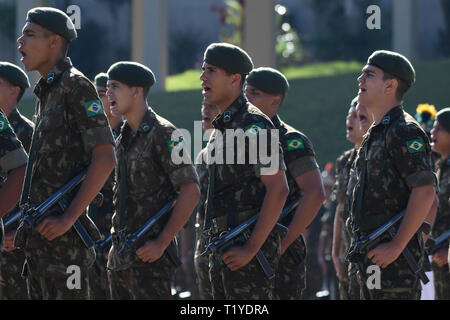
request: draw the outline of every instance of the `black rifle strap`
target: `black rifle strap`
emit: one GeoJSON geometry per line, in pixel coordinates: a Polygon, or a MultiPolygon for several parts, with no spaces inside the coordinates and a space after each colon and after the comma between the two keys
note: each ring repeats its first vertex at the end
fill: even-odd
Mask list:
{"type": "MultiPolygon", "coordinates": [[[[208,165],[208,175],[209,173],[208,180],[208,188],[206,205],[205,212],[205,218],[203,231],[207,231],[211,228],[211,224],[213,207],[212,202],[213,202],[214,190],[215,176],[216,166],[215,162],[208,165]]],[[[215,150],[213,150],[211,156],[213,156],[215,150]]]]}
{"type": "Polygon", "coordinates": [[[119,188],[119,231],[122,231],[124,229],[126,221],[126,204],[127,182],[127,172],[125,156],[126,156],[124,151],[119,159],[119,175],[120,179],[119,188]]]}
{"type": "Polygon", "coordinates": [[[34,161],[36,149],[37,133],[39,127],[40,121],[40,117],[36,117],[36,122],[34,132],[33,130],[32,140],[29,152],[29,156],[26,169],[26,173],[23,186],[21,198],[19,204],[20,208],[24,205],[29,202],[29,198],[31,183],[31,178],[33,170],[34,161]]]}

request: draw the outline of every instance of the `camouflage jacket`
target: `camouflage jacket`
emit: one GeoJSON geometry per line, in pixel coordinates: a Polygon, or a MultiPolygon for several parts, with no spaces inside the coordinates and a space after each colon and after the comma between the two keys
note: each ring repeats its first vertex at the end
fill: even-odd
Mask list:
{"type": "Polygon", "coordinates": [[[406,208],[412,188],[417,186],[436,185],[436,178],[431,167],[431,149],[427,135],[414,118],[405,112],[402,107],[398,106],[390,110],[384,117],[380,123],[371,127],[365,136],[358,153],[355,164],[358,175],[358,182],[354,191],[352,210],[354,229],[359,229],[361,233],[367,233],[380,226],[392,217],[406,208]],[[363,190],[361,190],[361,173],[364,165],[366,165],[366,177],[363,190]],[[355,206],[358,201],[359,192],[363,192],[360,212],[356,212],[355,206]]]}
{"type": "MultiPolygon", "coordinates": [[[[28,157],[20,141],[18,140],[7,119],[3,112],[0,109],[0,187],[7,178],[9,172],[12,170],[27,164],[28,157]]],[[[0,217],[0,251],[3,247],[3,224],[0,217]]]]}
{"type": "Polygon", "coordinates": [[[334,197],[337,202],[343,204],[343,208],[340,217],[343,222],[345,222],[349,215],[349,204],[347,195],[347,191],[348,185],[350,178],[350,171],[353,163],[356,157],[357,152],[358,151],[354,148],[344,152],[341,156],[337,158],[336,162],[336,166],[335,173],[336,181],[333,190],[334,197]]]}
{"type": "MultiPolygon", "coordinates": [[[[178,151],[182,148],[182,144],[178,144],[172,141],[172,133],[177,129],[170,122],[156,114],[150,107],[144,117],[138,130],[135,134],[127,122],[123,125],[121,133],[117,140],[116,153],[118,165],[116,169],[116,182],[117,186],[114,197],[115,212],[112,219],[114,231],[118,233],[120,224],[120,209],[119,196],[121,185],[120,160],[124,156],[126,163],[126,191],[124,228],[126,233],[132,233],[136,231],[168,202],[175,197],[180,186],[184,184],[194,182],[198,183],[198,178],[195,169],[191,163],[174,164],[171,157],[172,151],[178,151]]],[[[155,238],[163,228],[165,219],[150,231],[148,238],[155,238]]]]}
{"type": "MultiPolygon", "coordinates": [[[[114,210],[113,200],[115,184],[115,172],[113,171],[108,178],[100,192],[102,193],[103,197],[103,202],[101,207],[97,207],[94,203],[89,206],[89,216],[97,226],[100,232],[104,236],[109,235],[112,221],[112,217],[114,210]]],[[[114,140],[120,135],[120,130],[124,122],[121,122],[117,127],[112,129],[114,140]]]]}
{"type": "Polygon", "coordinates": [[[26,150],[28,153],[31,145],[32,136],[34,128],[34,123],[22,115],[16,108],[12,111],[8,117],[8,120],[13,128],[16,135],[21,142],[25,150],[26,150]]]}
{"type": "Polygon", "coordinates": [[[270,119],[257,108],[248,102],[242,94],[231,105],[227,110],[216,117],[213,122],[214,130],[207,146],[208,150],[207,159],[208,168],[213,165],[216,167],[214,181],[214,193],[207,203],[212,203],[213,209],[212,217],[223,216],[230,212],[258,211],[262,205],[265,194],[265,187],[260,178],[263,169],[274,163],[265,164],[260,157],[260,152],[252,152],[249,140],[257,137],[259,141],[268,141],[265,149],[260,142],[258,148],[277,161],[275,170],[281,169],[286,170],[281,149],[279,143],[271,147],[271,130],[274,126],[270,119]],[[245,133],[245,142],[242,147],[235,141],[239,139],[234,138],[234,147],[227,139],[227,134],[239,132],[245,133]],[[266,139],[262,136],[267,134],[266,139]],[[272,151],[266,149],[274,149],[272,151]]]}
{"type": "MultiPolygon", "coordinates": [[[[51,70],[46,78],[41,78],[35,87],[34,92],[38,99],[36,107],[36,126],[35,130],[36,142],[29,197],[31,204],[40,204],[65,184],[84,168],[89,166],[91,161],[93,148],[100,144],[114,144],[114,140],[100,101],[94,86],[83,74],[73,67],[70,58],[66,58],[59,61],[51,70]]],[[[40,246],[40,242],[49,243],[34,229],[32,243],[40,246]]],[[[57,239],[64,243],[73,232],[69,232],[57,239]]]]}
{"type": "Polygon", "coordinates": [[[195,168],[199,179],[199,183],[201,195],[199,202],[196,209],[197,214],[196,217],[196,225],[198,225],[198,231],[203,230],[205,215],[205,203],[207,199],[208,185],[208,171],[207,166],[204,160],[204,154],[206,154],[207,150],[205,147],[198,155],[195,162],[196,164],[195,168]]]}
{"type": "MultiPolygon", "coordinates": [[[[34,128],[34,123],[29,120],[25,117],[19,113],[17,109],[14,109],[7,118],[16,135],[19,140],[22,144],[25,151],[28,152],[31,144],[31,141],[34,128]]],[[[12,209],[9,214],[5,215],[5,218],[9,217],[9,215],[13,213],[17,209],[12,209]]],[[[18,222],[10,226],[10,228],[17,228],[18,222]]]]}
{"type": "Polygon", "coordinates": [[[6,179],[9,172],[10,171],[26,164],[28,159],[27,155],[21,143],[17,138],[13,130],[11,125],[2,111],[0,109],[0,174],[2,182],[6,179]]]}
{"type": "Polygon", "coordinates": [[[439,183],[439,204],[434,225],[433,227],[432,236],[435,238],[439,236],[444,232],[450,229],[450,158],[442,159],[439,165],[438,172],[437,172],[439,183]]]}
{"type": "MultiPolygon", "coordinates": [[[[315,153],[311,142],[306,135],[285,123],[280,119],[278,115],[276,115],[271,119],[275,127],[275,128],[279,130],[279,138],[283,153],[284,159],[287,169],[286,173],[289,189],[289,194],[286,203],[301,198],[302,193],[296,182],[296,178],[309,171],[319,168],[315,158],[315,153]]],[[[289,225],[293,218],[293,214],[291,214],[282,221],[285,226],[289,225]]]]}

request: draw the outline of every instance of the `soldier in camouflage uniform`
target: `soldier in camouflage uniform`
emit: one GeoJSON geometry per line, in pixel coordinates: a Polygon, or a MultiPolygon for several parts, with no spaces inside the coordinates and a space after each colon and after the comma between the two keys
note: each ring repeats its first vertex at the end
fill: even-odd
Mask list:
{"type": "Polygon", "coordinates": [[[250,102],[268,116],[279,131],[279,137],[287,169],[286,175],[288,180],[289,192],[287,203],[300,200],[296,209],[279,222],[289,229],[286,236],[281,243],[281,257],[276,275],[276,298],[284,300],[298,300],[302,298],[302,292],[305,287],[306,257],[306,245],[302,234],[312,221],[320,208],[325,196],[319,167],[316,161],[313,146],[307,136],[282,121],[277,114],[280,107],[285,98],[289,85],[287,79],[277,70],[270,68],[259,68],[253,70],[247,78],[246,95],[250,102]]]}
{"type": "MultiPolygon", "coordinates": [[[[0,254],[3,249],[4,234],[2,217],[12,209],[17,203],[20,197],[21,187],[22,186],[28,157],[21,143],[17,138],[2,110],[0,110],[0,176],[1,180],[0,185],[0,254]]],[[[2,263],[1,254],[0,256],[0,264],[2,263]]],[[[0,289],[3,290],[3,282],[0,289]]]]}
{"type": "MultiPolygon", "coordinates": [[[[29,81],[27,75],[18,67],[12,64],[5,62],[0,62],[0,105],[16,135],[26,151],[28,151],[30,147],[34,124],[20,113],[17,109],[17,105],[21,99],[26,89],[30,87],[29,81]]],[[[15,230],[18,226],[18,222],[9,226],[5,233],[5,242],[4,251],[2,255],[3,263],[1,266],[0,299],[10,300],[12,299],[19,300],[23,300],[27,299],[27,289],[25,280],[21,277],[21,273],[25,257],[22,250],[14,250],[13,242],[15,230]]],[[[3,219],[8,219],[11,214],[7,214],[3,219]]],[[[16,211],[12,209],[11,213],[16,211]]]]}
{"type": "Polygon", "coordinates": [[[37,84],[34,91],[38,99],[36,106],[36,126],[30,151],[30,158],[21,203],[30,206],[40,204],[70,180],[84,168],[88,170],[85,178],[77,190],[72,193],[72,200],[65,211],[57,210],[30,232],[18,232],[14,240],[17,247],[25,249],[26,263],[24,267],[24,275],[27,279],[29,297],[33,299],[89,299],[88,271],[95,259],[93,248],[88,249],[71,226],[79,219],[95,242],[100,236],[98,230],[84,212],[104,184],[115,165],[113,138],[100,101],[93,85],[83,74],[73,67],[70,59],[66,56],[69,43],[76,38],[76,31],[69,17],[58,9],[42,7],[30,10],[27,15],[27,21],[18,40],[22,63],[27,71],[37,70],[42,76],[37,84]],[[75,265],[75,274],[70,272],[75,265]]]}
{"type": "MultiPolygon", "coordinates": [[[[103,197],[103,201],[100,207],[93,202],[89,207],[88,214],[99,230],[103,240],[110,235],[111,223],[112,216],[114,211],[113,206],[113,191],[115,176],[111,173],[101,191],[103,197]]],[[[110,299],[110,292],[106,268],[107,262],[107,253],[110,249],[110,245],[106,245],[101,252],[97,252],[96,260],[94,265],[90,270],[90,295],[91,299],[100,300],[110,299]]],[[[121,127],[123,124],[122,116],[116,116],[111,114],[109,102],[106,95],[108,77],[106,73],[99,73],[94,80],[95,86],[103,107],[105,115],[111,128],[114,140],[119,136],[121,127]]]]}
{"type": "Polygon", "coordinates": [[[354,270],[349,265],[345,258],[350,242],[350,230],[346,226],[347,219],[349,218],[349,200],[347,191],[350,177],[350,170],[355,159],[358,150],[363,139],[363,135],[366,133],[372,122],[369,117],[365,108],[357,103],[357,96],[352,102],[346,120],[346,136],[348,141],[354,143],[354,148],[346,151],[336,160],[336,182],[334,186],[334,197],[338,203],[334,220],[333,245],[332,254],[337,276],[339,281],[340,300],[359,300],[359,287],[354,270]]]}
{"type": "Polygon", "coordinates": [[[117,188],[114,196],[115,212],[113,216],[113,243],[109,255],[108,266],[111,294],[113,299],[171,299],[171,281],[176,268],[175,260],[171,259],[169,250],[176,251],[174,238],[188,220],[200,196],[197,175],[183,146],[182,138],[176,136],[177,130],[170,122],[156,114],[147,104],[146,100],[148,91],[155,81],[152,71],[141,64],[130,62],[118,62],[108,69],[108,89],[107,94],[113,115],[124,115],[126,120],[117,142],[118,169],[116,175],[117,188]],[[150,229],[143,242],[139,243],[129,253],[117,254],[125,239],[126,235],[137,231],[172,199],[176,199],[175,208],[150,229]],[[182,153],[185,158],[180,164],[174,163],[172,155],[182,153]],[[126,295],[119,295],[124,292],[123,288],[128,288],[126,295]]]}
{"type": "MultiPolygon", "coordinates": [[[[205,251],[208,238],[204,235],[203,230],[205,215],[205,203],[207,198],[208,182],[208,170],[204,158],[208,148],[204,148],[198,155],[195,162],[200,184],[201,196],[197,209],[195,228],[196,240],[194,259],[195,268],[198,284],[200,296],[201,300],[209,300],[213,299],[211,283],[209,275],[209,258],[206,256],[199,256],[205,251]]],[[[211,133],[213,129],[212,122],[215,117],[219,114],[219,111],[215,105],[212,105],[203,103],[201,110],[203,122],[203,129],[208,132],[211,133]]]]}
{"type": "MultiPolygon", "coordinates": [[[[255,256],[260,248],[274,270],[278,269],[280,254],[281,239],[285,234],[274,227],[287,197],[288,189],[285,173],[285,166],[280,148],[277,134],[272,136],[274,127],[270,119],[248,101],[242,93],[246,75],[252,70],[253,64],[249,56],[237,46],[221,43],[213,43],[205,50],[201,78],[205,103],[216,105],[221,113],[213,121],[214,130],[207,146],[208,150],[205,160],[208,166],[209,174],[208,193],[204,228],[213,239],[226,230],[230,230],[259,212],[259,217],[248,240],[241,245],[235,245],[222,254],[210,254],[210,275],[214,299],[274,299],[275,279],[267,279],[255,256]],[[268,164],[262,162],[261,158],[251,152],[250,144],[264,139],[263,134],[267,138],[270,157],[268,164]],[[229,134],[234,135],[234,140],[246,140],[231,145],[229,134]],[[240,132],[243,136],[237,137],[240,132]],[[224,296],[221,295],[223,287],[224,296]]],[[[260,153],[266,151],[262,145],[258,145],[260,153]]]]}
{"type": "MultiPolygon", "coordinates": [[[[439,194],[438,192],[439,202],[438,209],[432,232],[432,237],[437,238],[446,231],[450,229],[450,205],[449,201],[450,193],[450,108],[445,108],[438,113],[432,131],[431,129],[432,150],[438,153],[442,156],[438,166],[439,194]]],[[[442,249],[436,252],[433,256],[433,274],[435,293],[435,300],[450,300],[450,273],[447,265],[449,260],[447,260],[449,247],[446,245],[442,249]]]]}
{"type": "Polygon", "coordinates": [[[358,264],[361,281],[362,299],[420,299],[421,288],[418,275],[414,274],[408,266],[406,260],[401,254],[407,245],[420,267],[424,256],[422,235],[417,231],[429,213],[435,197],[436,178],[430,166],[430,147],[427,135],[413,117],[403,111],[402,105],[403,95],[415,81],[415,72],[409,61],[402,55],[389,51],[376,51],[369,58],[358,79],[359,85],[358,102],[367,107],[368,111],[373,114],[374,123],[363,140],[356,159],[355,164],[358,175],[358,182],[355,188],[352,207],[352,234],[356,240],[368,234],[385,223],[395,215],[405,209],[406,213],[399,226],[395,236],[391,241],[381,244],[369,251],[364,262],[358,264]],[[366,285],[369,274],[366,273],[368,267],[375,264],[381,268],[381,288],[370,289],[366,285]]]}

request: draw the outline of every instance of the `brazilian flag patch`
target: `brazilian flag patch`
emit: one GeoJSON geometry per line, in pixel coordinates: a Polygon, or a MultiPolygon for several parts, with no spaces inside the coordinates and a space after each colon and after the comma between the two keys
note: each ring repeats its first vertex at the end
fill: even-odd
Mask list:
{"type": "Polygon", "coordinates": [[[258,123],[250,125],[246,127],[245,128],[245,133],[256,135],[258,135],[259,134],[261,130],[265,129],[265,125],[262,123],[258,123]]]}
{"type": "Polygon", "coordinates": [[[304,142],[303,143],[302,139],[296,138],[298,139],[292,139],[287,141],[287,147],[289,151],[293,150],[297,150],[302,149],[305,147],[304,142]]]}
{"type": "Polygon", "coordinates": [[[182,149],[183,147],[183,138],[181,137],[177,140],[169,140],[168,143],[169,151],[172,152],[173,150],[177,151],[182,149]]]}
{"type": "Polygon", "coordinates": [[[412,153],[418,152],[425,151],[425,147],[424,142],[422,139],[418,138],[418,139],[408,141],[407,143],[408,151],[412,153]]]}
{"type": "Polygon", "coordinates": [[[85,103],[85,107],[88,117],[96,116],[97,115],[105,113],[103,111],[103,109],[102,104],[100,100],[96,100],[88,102],[85,103]]]}
{"type": "Polygon", "coordinates": [[[1,132],[8,128],[8,123],[6,119],[2,116],[0,116],[0,132],[1,132]]]}

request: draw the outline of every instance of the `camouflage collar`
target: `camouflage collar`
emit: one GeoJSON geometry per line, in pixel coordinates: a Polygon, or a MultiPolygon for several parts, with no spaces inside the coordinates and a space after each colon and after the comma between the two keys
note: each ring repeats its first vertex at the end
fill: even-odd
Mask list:
{"type": "MultiPolygon", "coordinates": [[[[141,121],[141,123],[136,133],[145,133],[149,132],[152,128],[156,120],[156,115],[153,110],[149,107],[143,117],[141,121]]],[[[127,121],[126,120],[124,125],[122,125],[122,129],[121,132],[130,131],[131,133],[131,127],[127,121]]]]}
{"type": "Polygon", "coordinates": [[[15,121],[19,120],[20,116],[19,112],[18,112],[17,108],[14,108],[7,118],[9,119],[7,120],[11,123],[15,121]]]}
{"type": "Polygon", "coordinates": [[[212,123],[214,127],[215,128],[220,130],[225,128],[229,122],[230,124],[236,115],[242,111],[243,107],[247,104],[247,100],[243,94],[242,94],[222,113],[217,116],[212,122],[212,123]]]}
{"type": "Polygon", "coordinates": [[[43,87],[48,87],[56,82],[61,76],[65,71],[70,70],[73,66],[70,58],[68,57],[64,57],[66,58],[61,59],[50,71],[46,77],[41,77],[34,90],[34,93],[38,96],[40,96],[41,91],[43,87]]]}
{"type": "Polygon", "coordinates": [[[64,57],[66,58],[61,59],[50,71],[45,79],[45,82],[50,85],[51,84],[60,77],[62,73],[69,69],[73,66],[70,58],[68,57],[64,57]]]}
{"type": "Polygon", "coordinates": [[[403,107],[400,105],[391,109],[382,119],[380,123],[381,125],[385,125],[386,126],[392,123],[400,117],[403,113],[403,107]]]}
{"type": "Polygon", "coordinates": [[[138,132],[146,133],[150,131],[152,128],[156,120],[156,115],[153,110],[149,107],[146,113],[145,113],[140,125],[138,129],[138,132]]]}
{"type": "Polygon", "coordinates": [[[114,139],[118,139],[117,138],[120,134],[122,127],[124,123],[124,121],[122,121],[114,128],[112,128],[112,131],[114,139]]]}
{"type": "Polygon", "coordinates": [[[280,128],[282,123],[281,124],[281,120],[277,114],[276,114],[271,120],[277,130],[278,129],[280,128]]]}
{"type": "Polygon", "coordinates": [[[448,157],[448,158],[444,160],[439,162],[439,167],[442,169],[447,166],[448,168],[450,165],[450,157],[448,157]]]}

